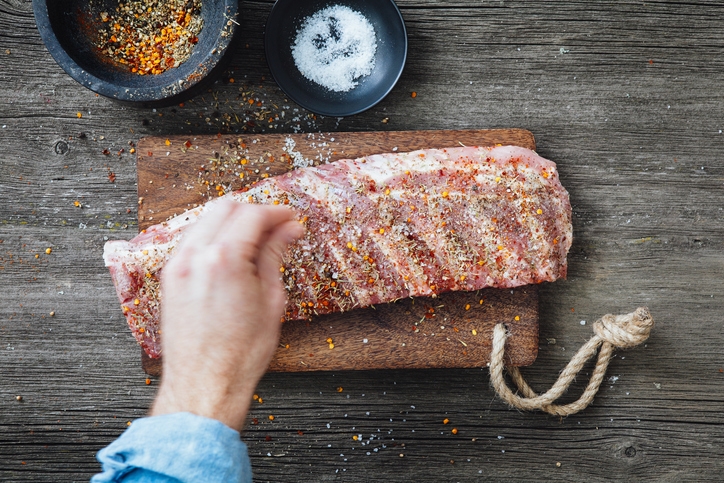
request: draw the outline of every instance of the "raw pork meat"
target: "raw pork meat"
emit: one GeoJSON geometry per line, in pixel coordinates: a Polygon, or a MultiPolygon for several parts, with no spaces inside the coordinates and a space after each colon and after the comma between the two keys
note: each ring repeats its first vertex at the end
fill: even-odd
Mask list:
{"type": "MultiPolygon", "coordinates": [[[[302,319],[321,314],[351,310],[414,296],[431,296],[453,290],[471,291],[489,287],[508,288],[566,277],[566,257],[572,241],[571,210],[568,194],[560,183],[555,164],[526,149],[512,146],[487,147],[460,147],[375,155],[297,170],[256,183],[253,187],[225,195],[244,203],[287,205],[295,210],[300,222],[307,227],[306,235],[292,245],[284,257],[281,276],[289,297],[286,312],[286,320],[302,319]]],[[[159,326],[160,280],[162,269],[186,231],[203,213],[214,208],[220,198],[150,228],[129,241],[108,241],[103,256],[112,276],[124,312],[133,334],[151,357],[160,356],[159,326]]]]}

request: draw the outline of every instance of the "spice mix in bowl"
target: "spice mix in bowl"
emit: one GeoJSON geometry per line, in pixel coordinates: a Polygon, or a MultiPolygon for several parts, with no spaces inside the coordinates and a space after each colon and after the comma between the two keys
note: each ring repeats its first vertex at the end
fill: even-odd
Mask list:
{"type": "Polygon", "coordinates": [[[33,0],[33,6],[39,31],[50,53],[62,68],[77,81],[95,92],[114,99],[151,106],[170,105],[191,97],[212,83],[228,64],[238,29],[238,0],[33,0]]]}

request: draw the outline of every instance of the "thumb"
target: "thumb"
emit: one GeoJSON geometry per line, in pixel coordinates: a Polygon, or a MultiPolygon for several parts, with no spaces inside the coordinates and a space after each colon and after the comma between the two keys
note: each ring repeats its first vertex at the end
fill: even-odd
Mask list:
{"type": "Polygon", "coordinates": [[[280,280],[280,269],[282,260],[282,256],[289,244],[304,234],[304,228],[296,221],[288,221],[276,227],[274,231],[269,234],[265,244],[261,247],[257,261],[258,265],[258,272],[263,287],[270,296],[275,308],[278,307],[282,311],[286,300],[286,295],[280,280]]]}

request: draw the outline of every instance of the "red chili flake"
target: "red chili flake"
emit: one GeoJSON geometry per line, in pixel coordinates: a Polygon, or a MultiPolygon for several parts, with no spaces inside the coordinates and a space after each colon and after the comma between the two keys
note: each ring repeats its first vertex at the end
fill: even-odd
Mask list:
{"type": "Polygon", "coordinates": [[[111,172],[109,172],[108,176],[109,182],[114,183],[116,179],[116,177],[115,173],[111,172]]]}
{"type": "Polygon", "coordinates": [[[303,436],[304,434],[304,432],[300,430],[297,431],[297,432],[299,436],[303,436]]]}
{"type": "Polygon", "coordinates": [[[265,440],[266,442],[267,440],[267,442],[272,440],[272,437],[270,435],[266,435],[265,440]]]}
{"type": "Polygon", "coordinates": [[[186,148],[190,148],[192,147],[192,143],[188,140],[184,143],[184,145],[186,148]]]}
{"type": "Polygon", "coordinates": [[[153,152],[152,151],[148,151],[147,155],[150,157],[153,156],[153,152]]]}
{"type": "Polygon", "coordinates": [[[199,40],[197,36],[193,36],[189,38],[189,42],[192,44],[197,44],[199,40]]]}
{"type": "Polygon", "coordinates": [[[110,155],[110,151],[107,148],[102,151],[103,156],[104,155],[110,155]]]}

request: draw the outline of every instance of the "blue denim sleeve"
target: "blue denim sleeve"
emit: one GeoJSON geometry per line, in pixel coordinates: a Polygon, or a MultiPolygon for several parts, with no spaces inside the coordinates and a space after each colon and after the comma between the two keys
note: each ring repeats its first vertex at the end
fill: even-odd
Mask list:
{"type": "Polygon", "coordinates": [[[187,413],[172,414],[138,419],[113,443],[99,452],[97,457],[104,471],[92,478],[90,483],[162,483],[197,482],[220,483],[225,482],[252,483],[251,468],[246,446],[241,440],[238,432],[215,420],[187,413]]]}

